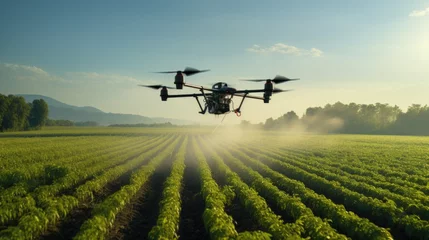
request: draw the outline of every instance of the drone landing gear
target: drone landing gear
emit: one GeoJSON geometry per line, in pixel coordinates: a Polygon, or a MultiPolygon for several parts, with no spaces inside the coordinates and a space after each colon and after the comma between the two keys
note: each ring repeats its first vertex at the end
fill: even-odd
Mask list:
{"type": "Polygon", "coordinates": [[[238,108],[233,110],[239,118],[241,115],[241,108],[244,101],[248,93],[245,93],[243,97],[242,98],[242,99],[238,108]]]}
{"type": "Polygon", "coordinates": [[[204,110],[197,96],[194,96],[201,110],[199,113],[201,114],[205,114],[205,113],[207,110],[207,106],[204,107],[204,110]]]}

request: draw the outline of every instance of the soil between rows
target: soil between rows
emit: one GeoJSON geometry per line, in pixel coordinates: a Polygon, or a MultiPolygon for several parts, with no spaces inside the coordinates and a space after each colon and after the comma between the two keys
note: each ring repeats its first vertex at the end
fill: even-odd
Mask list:
{"type": "Polygon", "coordinates": [[[159,203],[162,197],[163,185],[170,173],[171,165],[171,158],[163,162],[155,171],[146,184],[140,189],[132,203],[126,206],[117,216],[113,229],[110,231],[108,239],[122,240],[131,239],[147,239],[148,234],[152,228],[156,223],[159,212],[159,203]]]}
{"type": "Polygon", "coordinates": [[[132,171],[130,170],[124,174],[114,181],[109,183],[102,192],[94,195],[94,201],[81,204],[68,215],[59,225],[55,226],[50,226],[47,233],[42,236],[41,239],[49,240],[66,239],[72,239],[79,231],[81,226],[87,219],[91,218],[91,214],[92,210],[97,204],[102,202],[106,197],[112,194],[117,191],[123,186],[129,183],[129,181],[132,171]]]}
{"type": "Polygon", "coordinates": [[[179,232],[180,239],[192,240],[209,239],[208,233],[205,230],[203,219],[203,215],[205,207],[204,201],[201,194],[201,187],[200,176],[198,170],[198,163],[195,157],[192,153],[192,149],[189,143],[188,145],[185,160],[185,164],[186,166],[183,179],[182,192],[181,196],[182,202],[182,207],[180,215],[179,232]]]}
{"type": "MultiPolygon", "coordinates": [[[[261,230],[257,223],[245,209],[242,205],[237,197],[235,197],[230,205],[225,206],[225,212],[233,218],[237,232],[252,231],[261,230]]],[[[211,170],[213,179],[214,179],[221,189],[227,185],[227,181],[225,177],[219,171],[213,162],[207,158],[207,161],[211,170]]]]}
{"type": "MultiPolygon", "coordinates": [[[[49,226],[48,230],[45,234],[40,237],[40,239],[56,240],[57,239],[71,239],[79,232],[80,228],[84,222],[92,216],[91,213],[93,209],[97,204],[102,202],[105,198],[117,191],[123,186],[129,184],[130,178],[133,172],[134,171],[142,166],[147,164],[151,160],[148,158],[140,163],[139,166],[135,168],[130,170],[123,174],[117,179],[108,183],[102,191],[98,193],[94,193],[94,200],[90,202],[86,202],[81,204],[75,209],[64,219],[60,223],[55,226],[49,226]]],[[[118,164],[115,164],[113,167],[123,164],[132,159],[142,154],[140,153],[130,157],[118,164]]],[[[144,191],[144,186],[143,188],[139,191],[144,191]]],[[[123,210],[126,211],[127,207],[123,210]]],[[[67,192],[71,194],[68,190],[67,192]]]]}

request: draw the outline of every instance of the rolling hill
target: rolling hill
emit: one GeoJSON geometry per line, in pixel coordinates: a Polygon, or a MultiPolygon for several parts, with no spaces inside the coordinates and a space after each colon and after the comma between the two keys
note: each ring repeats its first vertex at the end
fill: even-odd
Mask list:
{"type": "Polygon", "coordinates": [[[163,118],[158,117],[154,118],[139,115],[131,114],[107,113],[100,110],[94,107],[89,106],[85,106],[81,107],[67,104],[46,96],[40,95],[16,94],[25,98],[27,102],[31,102],[36,99],[42,99],[46,101],[49,107],[49,119],[59,120],[57,119],[70,120],[76,122],[95,121],[101,125],[120,124],[135,124],[142,123],[146,124],[171,122],[170,123],[180,125],[196,124],[190,121],[177,119],[163,118]]]}

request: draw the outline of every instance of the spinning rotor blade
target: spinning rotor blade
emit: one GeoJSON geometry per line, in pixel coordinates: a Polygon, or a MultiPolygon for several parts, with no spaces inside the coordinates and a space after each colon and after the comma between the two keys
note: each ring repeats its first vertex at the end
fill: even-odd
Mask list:
{"type": "Polygon", "coordinates": [[[160,72],[154,72],[157,73],[163,73],[167,74],[181,72],[179,71],[162,71],[160,72]]]}
{"type": "Polygon", "coordinates": [[[140,85],[138,86],[146,87],[154,89],[159,89],[164,87],[168,89],[174,89],[176,88],[160,85],[140,85]]]}
{"type": "Polygon", "coordinates": [[[210,71],[210,70],[206,69],[208,70],[200,70],[190,67],[186,67],[185,70],[181,71],[182,70],[172,71],[168,71],[154,72],[157,73],[163,73],[167,74],[174,73],[182,73],[186,75],[186,76],[190,76],[198,73],[210,71]]]}
{"type": "Polygon", "coordinates": [[[276,76],[274,77],[276,78],[270,79],[251,79],[241,80],[244,81],[260,82],[267,81],[271,81],[277,84],[290,81],[298,80],[300,79],[290,79],[286,77],[278,75],[276,76]]]}
{"type": "Polygon", "coordinates": [[[266,81],[271,79],[241,79],[241,81],[245,81],[256,82],[261,82],[266,81]]]}
{"type": "Polygon", "coordinates": [[[286,77],[278,75],[273,79],[272,78],[272,82],[273,82],[277,84],[290,81],[298,80],[300,79],[290,79],[286,77]]]}
{"type": "Polygon", "coordinates": [[[275,93],[288,92],[293,90],[284,90],[276,88],[274,89],[273,89],[272,93],[275,94],[275,93]]]}
{"type": "Polygon", "coordinates": [[[190,67],[186,67],[184,71],[182,73],[186,75],[186,76],[190,76],[198,73],[210,71],[209,69],[204,70],[200,70],[193,68],[190,67]]]}

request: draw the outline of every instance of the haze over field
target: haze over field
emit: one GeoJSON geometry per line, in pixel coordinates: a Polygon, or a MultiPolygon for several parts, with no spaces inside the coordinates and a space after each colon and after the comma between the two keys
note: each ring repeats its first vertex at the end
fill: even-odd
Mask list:
{"type": "Polygon", "coordinates": [[[242,118],[227,117],[225,123],[235,123],[242,119],[255,123],[264,121],[270,117],[276,118],[293,109],[300,115],[310,106],[322,106],[328,103],[341,102],[371,103],[380,102],[399,106],[403,109],[414,103],[427,104],[429,84],[429,1],[416,1],[383,0],[379,1],[309,1],[300,3],[283,1],[225,1],[207,2],[195,1],[177,2],[173,1],[153,2],[76,1],[70,2],[45,1],[31,2],[10,1],[3,3],[0,12],[0,94],[39,94],[51,97],[68,104],[79,106],[92,106],[107,112],[135,114],[151,117],[160,117],[213,122],[220,122],[219,118],[197,114],[198,106],[194,99],[171,99],[166,102],[161,102],[158,91],[140,88],[136,85],[159,83],[172,86],[174,75],[156,75],[152,71],[179,70],[189,66],[212,71],[187,78],[188,82],[210,86],[213,82],[224,81],[236,87],[259,88],[262,84],[239,82],[239,78],[271,78],[278,74],[302,80],[277,86],[286,89],[295,89],[289,93],[274,95],[269,105],[253,100],[245,100],[242,118]]]}

